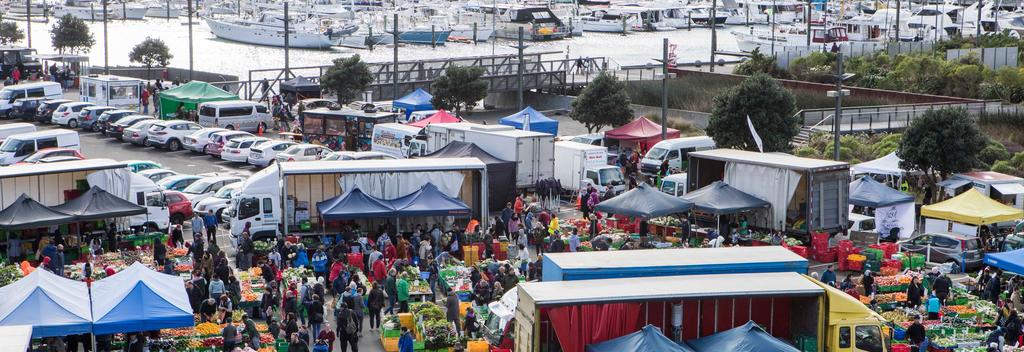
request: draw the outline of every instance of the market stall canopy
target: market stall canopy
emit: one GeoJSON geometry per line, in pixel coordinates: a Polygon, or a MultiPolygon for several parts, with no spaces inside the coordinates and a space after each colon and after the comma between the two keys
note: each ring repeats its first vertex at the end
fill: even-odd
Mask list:
{"type": "Polygon", "coordinates": [[[71,223],[75,222],[75,217],[65,213],[54,210],[36,201],[24,194],[22,194],[17,200],[6,208],[0,211],[0,229],[5,230],[17,230],[37,228],[71,223]]]}
{"type": "Polygon", "coordinates": [[[51,209],[74,216],[76,221],[86,221],[97,220],[136,215],[147,214],[147,209],[124,199],[115,196],[105,191],[97,186],[96,185],[80,196],[65,203],[53,207],[51,209]]]}
{"type": "Polygon", "coordinates": [[[199,104],[207,102],[240,99],[237,95],[227,92],[208,83],[197,81],[191,81],[180,86],[160,92],[159,96],[160,100],[160,104],[161,118],[173,118],[179,105],[184,104],[184,110],[195,110],[199,104]]]}
{"type": "Polygon", "coordinates": [[[282,93],[287,92],[296,93],[297,95],[301,95],[307,98],[310,97],[320,97],[321,87],[316,78],[297,76],[294,78],[281,82],[280,87],[282,93]]]}
{"type": "Polygon", "coordinates": [[[456,158],[471,157],[476,158],[486,164],[488,183],[488,195],[489,211],[500,211],[506,203],[515,200],[515,183],[517,166],[516,162],[499,159],[472,143],[460,141],[452,141],[447,146],[420,158],[456,158]]]}
{"type": "Polygon", "coordinates": [[[889,206],[914,201],[914,197],[887,186],[878,182],[871,177],[867,176],[854,181],[849,184],[849,204],[859,206],[876,208],[889,206]]]}
{"type": "Polygon", "coordinates": [[[1009,252],[989,253],[985,254],[984,261],[985,265],[993,266],[1020,275],[1024,275],[1024,249],[1018,249],[1009,252]]]}
{"type": "Polygon", "coordinates": [[[774,337],[765,331],[753,321],[748,321],[747,324],[711,335],[686,342],[696,351],[701,352],[718,352],[722,351],[741,352],[800,352],[800,350],[789,344],[774,337]]]}
{"type": "Polygon", "coordinates": [[[0,302],[0,326],[32,325],[32,338],[70,335],[90,332],[92,318],[89,301],[89,293],[86,283],[63,278],[43,269],[36,269],[25,277],[6,286],[0,288],[0,297],[5,297],[0,302]]]}
{"type": "MultiPolygon", "coordinates": [[[[652,145],[661,140],[661,134],[662,126],[651,121],[644,117],[640,117],[629,123],[609,131],[605,131],[605,138],[623,141],[631,141],[639,143],[652,145]]],[[[666,138],[677,138],[681,135],[677,129],[667,128],[666,138]]]]}
{"type": "Polygon", "coordinates": [[[395,210],[391,205],[384,201],[366,194],[358,188],[355,188],[350,191],[341,195],[323,201],[316,204],[319,213],[326,221],[333,221],[360,218],[383,218],[392,217],[395,210]]]}
{"type": "Polygon", "coordinates": [[[106,334],[158,330],[168,328],[189,327],[194,325],[194,317],[182,277],[156,272],[138,261],[130,266],[117,274],[95,282],[92,287],[94,321],[93,330],[95,334],[106,334]]]}
{"type": "Polygon", "coordinates": [[[949,220],[966,224],[977,225],[982,225],[1015,220],[1024,218],[1024,211],[1001,203],[982,194],[974,188],[970,188],[965,192],[953,198],[937,203],[921,207],[921,216],[949,220]]]}
{"type": "Polygon", "coordinates": [[[598,343],[591,344],[586,346],[586,352],[644,352],[648,351],[681,352],[692,352],[695,350],[684,344],[678,344],[665,336],[660,329],[652,325],[647,325],[639,331],[613,339],[598,343]]]}
{"type": "Polygon", "coordinates": [[[427,183],[419,190],[403,197],[388,201],[395,210],[394,215],[402,217],[423,216],[466,216],[470,215],[470,207],[460,200],[449,196],[440,191],[433,183],[427,183]]]}
{"type": "Polygon", "coordinates": [[[611,199],[602,202],[595,206],[595,210],[614,214],[645,218],[654,218],[672,214],[685,213],[693,207],[694,203],[662,192],[642,182],[638,187],[623,193],[611,199]]]}
{"type": "Polygon", "coordinates": [[[409,94],[392,102],[392,106],[397,109],[399,108],[404,110],[406,119],[407,121],[412,112],[426,110],[434,110],[433,106],[431,102],[433,96],[419,87],[416,90],[409,94]]]}
{"type": "Polygon", "coordinates": [[[854,165],[851,168],[853,174],[872,174],[898,176],[904,175],[907,172],[899,166],[901,159],[895,152],[891,152],[883,157],[854,165]]]}
{"type": "Polygon", "coordinates": [[[442,109],[427,118],[407,124],[407,125],[415,127],[423,128],[430,124],[443,123],[455,123],[462,122],[462,119],[455,116],[442,109]]]}
{"type": "Polygon", "coordinates": [[[716,181],[707,186],[689,193],[681,197],[682,199],[693,202],[696,210],[707,213],[718,214],[732,214],[750,210],[770,207],[771,203],[736,189],[721,181],[716,181]]]}
{"type": "MultiPolygon", "coordinates": [[[[517,129],[548,133],[557,136],[559,122],[546,116],[528,105],[526,108],[514,114],[501,118],[499,123],[503,125],[511,126],[517,129]]],[[[660,125],[658,134],[660,135],[660,125]]]]}
{"type": "Polygon", "coordinates": [[[33,328],[29,325],[13,325],[11,326],[0,326],[0,341],[4,342],[6,348],[8,348],[12,351],[28,351],[31,343],[33,328]]]}

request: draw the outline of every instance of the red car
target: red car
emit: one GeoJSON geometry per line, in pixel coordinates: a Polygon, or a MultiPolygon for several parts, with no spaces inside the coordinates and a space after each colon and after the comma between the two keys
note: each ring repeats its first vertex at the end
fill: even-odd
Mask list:
{"type": "Polygon", "coordinates": [[[35,152],[17,164],[32,164],[58,161],[79,160],[83,160],[87,158],[81,154],[79,150],[70,148],[45,148],[35,152]]]}
{"type": "Polygon", "coordinates": [[[166,190],[168,191],[163,191],[168,208],[169,217],[171,224],[183,224],[186,219],[190,219],[193,215],[192,204],[184,194],[178,191],[166,190]]]}

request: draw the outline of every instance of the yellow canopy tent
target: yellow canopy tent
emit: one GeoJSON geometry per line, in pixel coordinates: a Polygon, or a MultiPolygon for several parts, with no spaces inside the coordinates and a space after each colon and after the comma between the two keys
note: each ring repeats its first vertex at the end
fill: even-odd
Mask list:
{"type": "Polygon", "coordinates": [[[921,216],[948,220],[971,225],[982,225],[1015,220],[1024,218],[1024,211],[1001,203],[982,194],[973,188],[953,198],[921,208],[921,216]]]}

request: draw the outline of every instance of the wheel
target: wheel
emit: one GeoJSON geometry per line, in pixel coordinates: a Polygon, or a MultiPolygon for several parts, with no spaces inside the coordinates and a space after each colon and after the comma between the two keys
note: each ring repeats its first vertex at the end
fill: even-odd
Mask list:
{"type": "Polygon", "coordinates": [[[91,130],[94,132],[101,132],[101,131],[100,127],[98,123],[93,123],[91,126],[91,130]]]}
{"type": "Polygon", "coordinates": [[[235,127],[232,125],[227,125],[225,128],[229,130],[235,130],[235,127]]]}
{"type": "Polygon", "coordinates": [[[72,119],[68,121],[68,127],[69,127],[73,129],[78,127],[78,122],[76,119],[72,119]]]}
{"type": "Polygon", "coordinates": [[[207,145],[205,145],[202,150],[203,152],[203,154],[209,154],[209,146],[207,145]]]}
{"type": "Polygon", "coordinates": [[[152,145],[152,144],[148,139],[148,138],[143,141],[143,146],[146,147],[151,147],[152,145]]]}
{"type": "Polygon", "coordinates": [[[176,213],[172,215],[171,214],[170,220],[172,224],[183,224],[184,220],[184,216],[180,213],[176,213]]]}
{"type": "Polygon", "coordinates": [[[955,261],[951,261],[952,263],[952,268],[951,272],[954,273],[960,273],[964,272],[960,264],[955,261]]]}
{"type": "Polygon", "coordinates": [[[173,139],[168,142],[167,146],[168,150],[174,152],[180,150],[181,146],[181,144],[177,139],[173,139]]]}

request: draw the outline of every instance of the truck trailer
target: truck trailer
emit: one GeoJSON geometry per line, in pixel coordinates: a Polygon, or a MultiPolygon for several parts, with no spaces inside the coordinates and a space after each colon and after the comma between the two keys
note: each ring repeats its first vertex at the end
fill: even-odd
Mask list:
{"type": "Polygon", "coordinates": [[[716,181],[722,181],[739,190],[770,202],[772,208],[751,212],[748,216],[751,226],[781,230],[797,234],[806,234],[817,231],[832,233],[843,231],[847,225],[850,176],[849,164],[845,162],[805,158],[779,153],[762,153],[731,149],[715,149],[689,153],[689,167],[687,171],[688,189],[697,190],[716,181]]]}
{"type": "Polygon", "coordinates": [[[427,153],[431,153],[446,146],[452,141],[460,141],[472,143],[499,159],[517,162],[516,187],[521,188],[533,187],[538,180],[554,177],[554,135],[530,131],[517,130],[511,126],[499,125],[486,125],[471,123],[439,123],[427,125],[424,129],[427,139],[427,153]]]}
{"type": "Polygon", "coordinates": [[[567,281],[616,278],[708,274],[744,273],[793,272],[804,274],[808,273],[808,260],[780,246],[755,247],[690,248],[680,249],[656,249],[621,251],[604,251],[569,253],[545,253],[542,259],[542,281],[567,281]]]}

